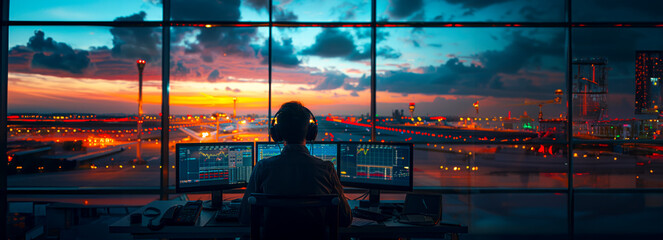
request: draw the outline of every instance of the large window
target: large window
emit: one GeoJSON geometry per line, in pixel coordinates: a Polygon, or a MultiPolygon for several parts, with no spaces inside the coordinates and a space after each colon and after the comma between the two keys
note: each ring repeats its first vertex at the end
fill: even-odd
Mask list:
{"type": "Polygon", "coordinates": [[[531,233],[526,230],[550,226],[548,235],[597,234],[605,222],[601,217],[616,214],[620,219],[647,218],[635,229],[645,234],[662,233],[648,224],[657,224],[646,211],[661,212],[663,185],[662,110],[663,58],[661,4],[656,1],[635,0],[497,1],[425,0],[288,1],[246,0],[227,1],[185,0],[60,1],[14,1],[8,4],[8,44],[1,49],[7,53],[6,93],[7,105],[6,120],[8,168],[7,175],[10,198],[26,200],[28,194],[86,190],[139,193],[145,188],[165,195],[174,188],[174,147],[176,143],[224,141],[269,141],[268,124],[282,103],[297,99],[312,110],[320,125],[317,141],[406,142],[414,143],[414,190],[446,193],[448,217],[469,226],[472,234],[531,233]],[[626,205],[623,209],[610,208],[610,204],[626,205]]]}

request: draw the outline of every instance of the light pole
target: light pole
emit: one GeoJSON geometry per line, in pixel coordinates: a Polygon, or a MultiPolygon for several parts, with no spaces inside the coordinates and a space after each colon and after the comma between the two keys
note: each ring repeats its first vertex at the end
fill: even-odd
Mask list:
{"type": "Polygon", "coordinates": [[[139,84],[138,107],[138,112],[137,127],[138,135],[137,139],[138,143],[137,150],[137,157],[135,161],[136,162],[140,164],[144,163],[144,162],[141,155],[142,135],[142,121],[143,123],[142,116],[143,112],[142,103],[142,94],[143,76],[143,72],[146,62],[146,61],[142,59],[138,59],[137,61],[137,65],[139,73],[139,84]]]}

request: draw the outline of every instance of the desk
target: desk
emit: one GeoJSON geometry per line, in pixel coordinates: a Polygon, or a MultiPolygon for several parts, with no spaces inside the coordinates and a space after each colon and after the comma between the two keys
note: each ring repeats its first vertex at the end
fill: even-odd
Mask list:
{"type": "MultiPolygon", "coordinates": [[[[220,223],[213,220],[215,211],[203,210],[197,223],[193,226],[166,226],[162,229],[157,231],[153,231],[147,228],[150,218],[143,216],[141,225],[131,225],[129,214],[109,226],[110,233],[130,233],[136,238],[232,238],[245,236],[249,236],[250,232],[250,227],[242,225],[238,223],[220,223]]],[[[411,238],[415,237],[436,238],[443,238],[445,233],[450,233],[453,239],[458,239],[458,233],[468,233],[468,228],[463,226],[454,226],[440,225],[428,227],[416,226],[391,222],[387,222],[384,224],[361,226],[361,227],[352,226],[347,228],[339,228],[339,235],[341,238],[358,237],[368,237],[395,238],[400,237],[411,238]]],[[[158,200],[151,203],[139,209],[132,213],[142,213],[148,207],[154,207],[160,209],[163,214],[169,207],[176,205],[184,205],[186,201],[164,201],[158,200]]],[[[159,222],[160,216],[154,219],[155,224],[159,222]]]]}

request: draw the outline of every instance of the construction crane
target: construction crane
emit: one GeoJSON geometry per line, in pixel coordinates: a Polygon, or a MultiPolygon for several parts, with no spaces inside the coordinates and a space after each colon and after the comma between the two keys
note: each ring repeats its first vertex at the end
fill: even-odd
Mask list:
{"type": "Polygon", "coordinates": [[[561,89],[556,89],[554,95],[555,93],[555,95],[554,99],[546,100],[535,101],[525,100],[523,104],[517,104],[516,106],[537,105],[538,105],[539,109],[539,113],[538,118],[540,122],[543,118],[542,107],[547,104],[560,104],[561,102],[562,97],[564,93],[561,89]]]}

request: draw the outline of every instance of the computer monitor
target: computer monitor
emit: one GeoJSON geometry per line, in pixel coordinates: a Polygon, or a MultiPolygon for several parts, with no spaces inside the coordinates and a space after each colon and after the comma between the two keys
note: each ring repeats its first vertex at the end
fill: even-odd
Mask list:
{"type": "MultiPolygon", "coordinates": [[[[336,169],[337,163],[337,156],[338,146],[336,143],[322,142],[313,142],[311,143],[307,143],[306,146],[309,150],[310,154],[323,160],[332,162],[336,169]]],[[[256,162],[260,161],[263,159],[275,156],[281,153],[281,149],[283,148],[283,144],[279,143],[271,142],[256,142],[256,162]]]]}
{"type": "Polygon", "coordinates": [[[412,191],[413,185],[413,144],[409,143],[374,143],[352,142],[339,142],[339,176],[341,183],[345,186],[372,189],[370,199],[372,205],[377,204],[379,200],[379,190],[387,190],[412,191]]]}
{"type": "Polygon", "coordinates": [[[176,144],[176,192],[180,193],[187,192],[211,191],[213,196],[212,205],[218,207],[222,201],[222,190],[243,187],[248,183],[253,167],[253,160],[254,146],[253,142],[221,142],[217,143],[182,143],[176,144]]]}

